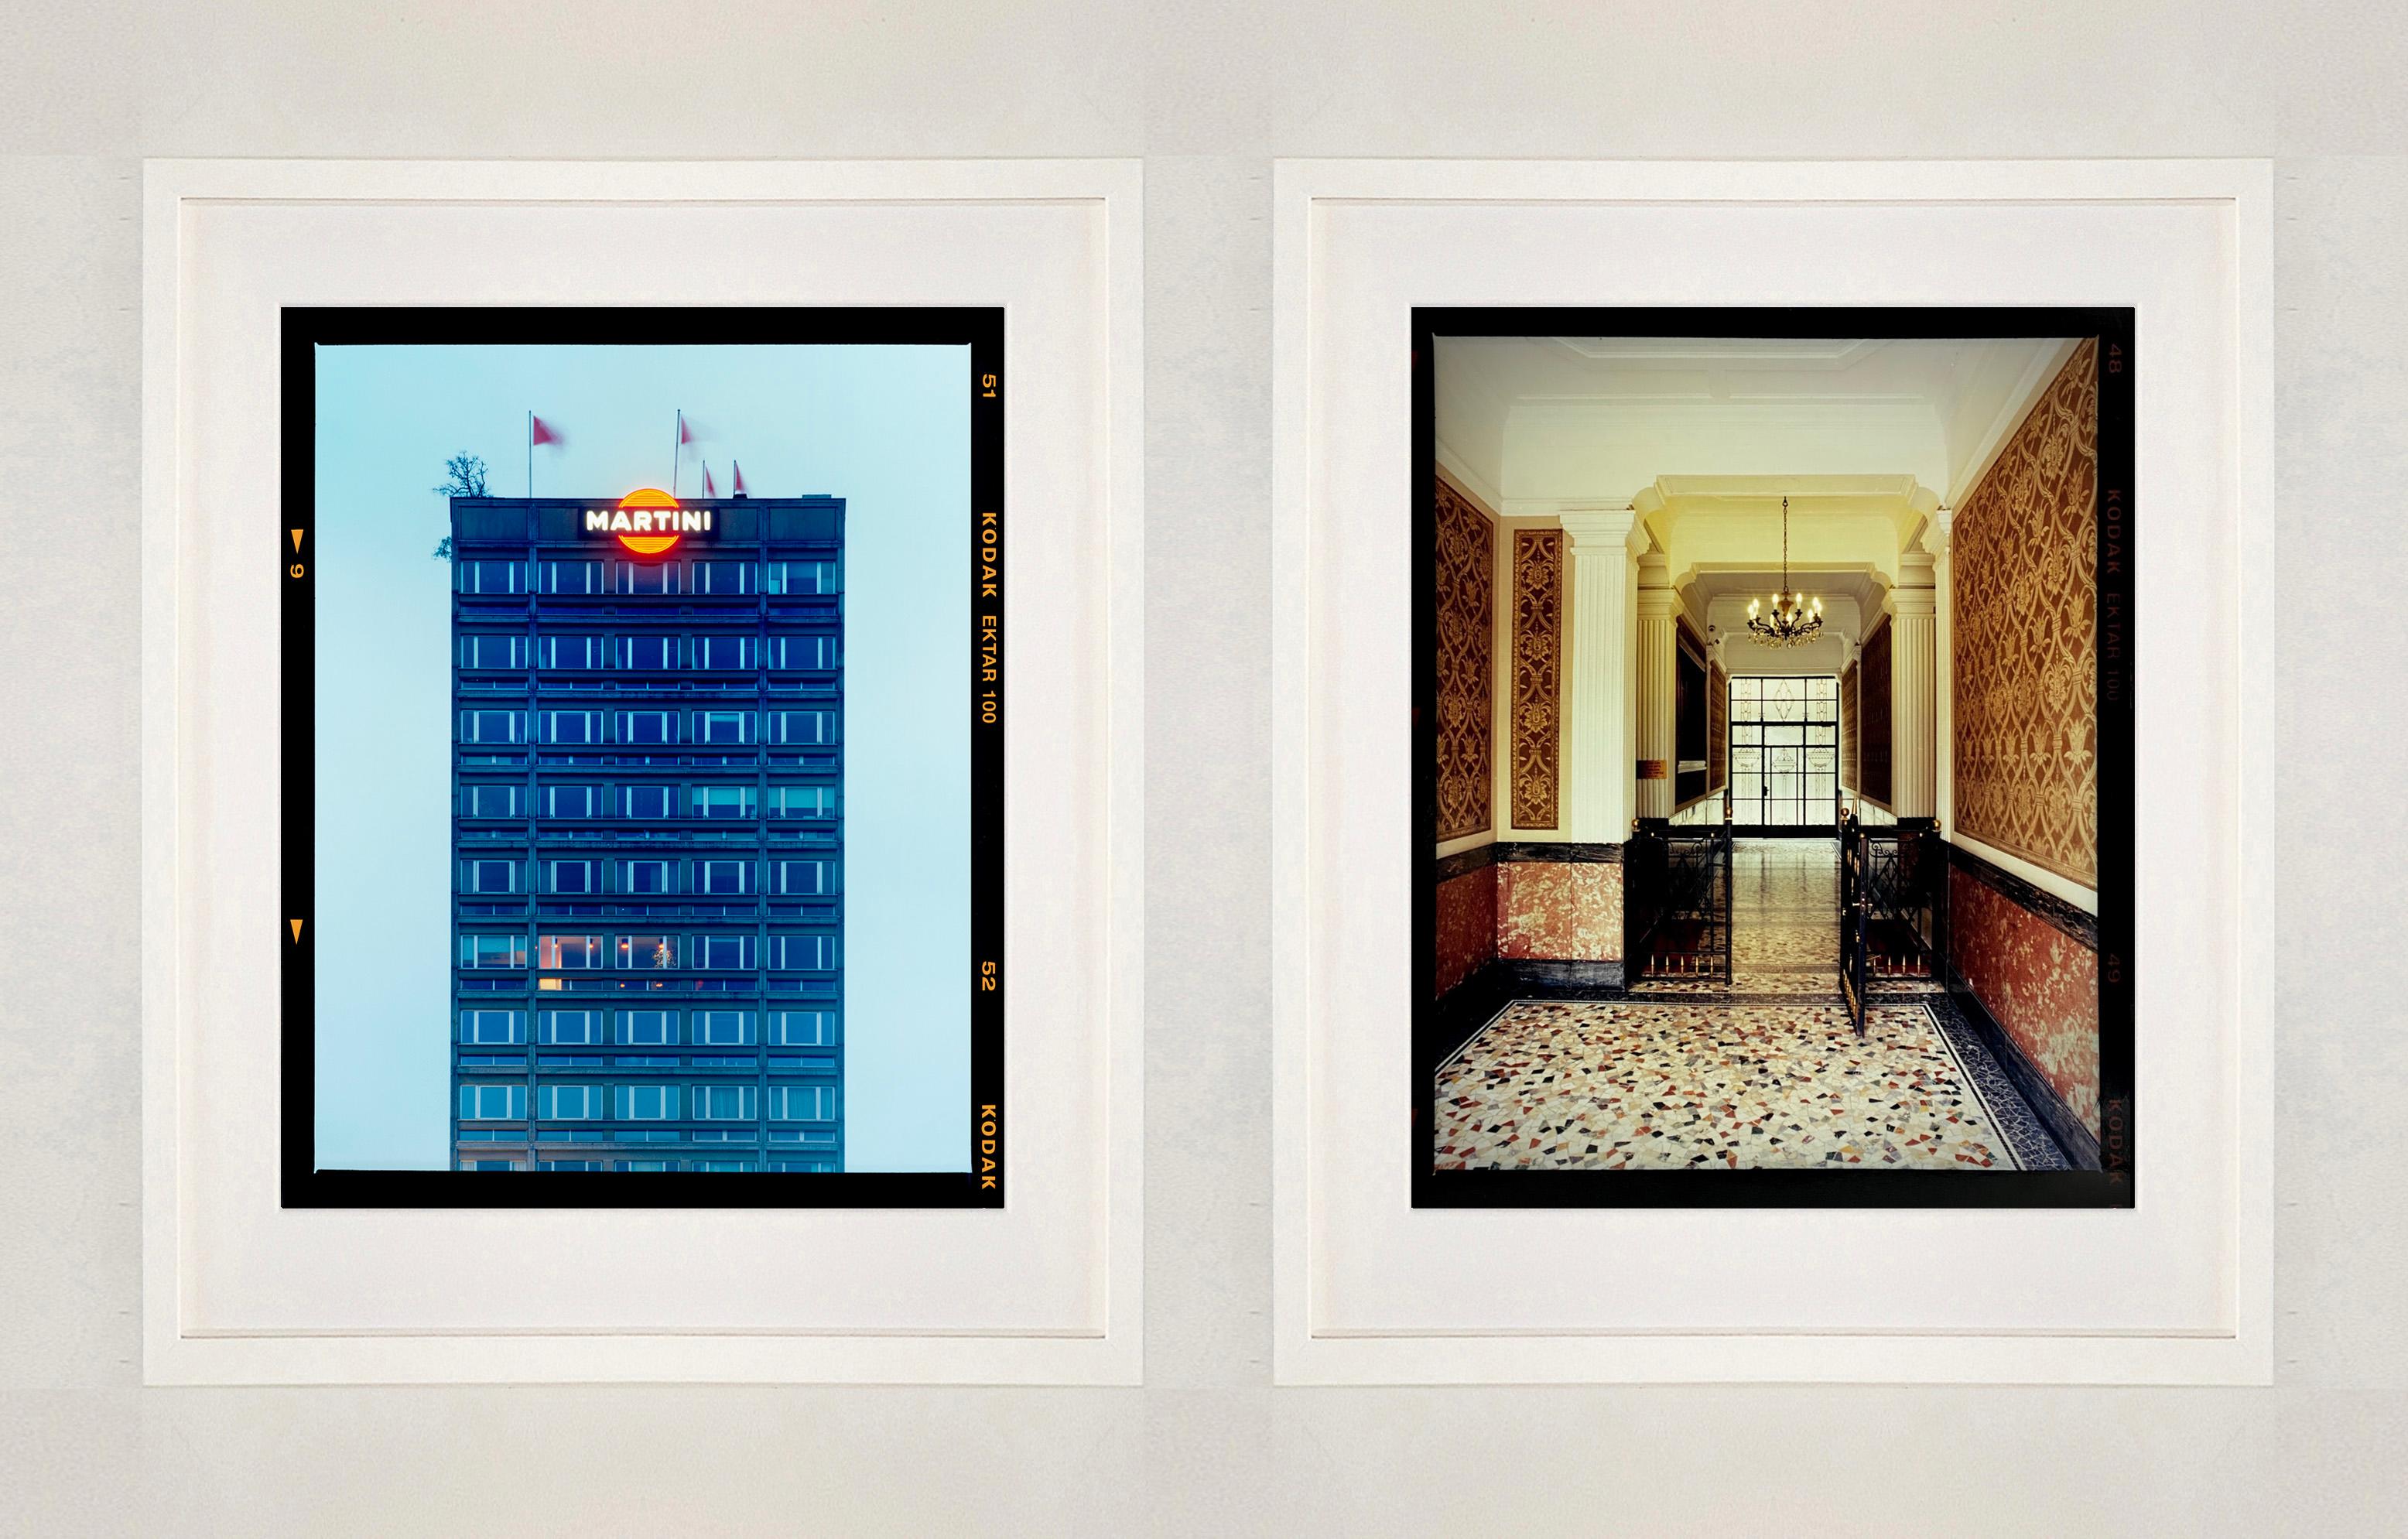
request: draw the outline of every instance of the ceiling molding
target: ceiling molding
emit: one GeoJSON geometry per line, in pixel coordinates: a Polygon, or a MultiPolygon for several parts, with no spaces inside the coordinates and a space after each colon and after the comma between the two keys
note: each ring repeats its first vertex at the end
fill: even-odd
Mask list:
{"type": "Polygon", "coordinates": [[[1493,486],[1476,473],[1441,439],[1436,442],[1436,458],[1439,467],[1455,485],[1457,490],[1478,501],[1492,517],[1506,517],[1505,500],[1493,486]]]}
{"type": "Polygon", "coordinates": [[[1976,449],[1942,500],[1952,509],[1959,506],[1996,461],[2008,441],[2074,352],[2082,338],[2062,338],[2032,359],[1978,443],[1976,449]]]}

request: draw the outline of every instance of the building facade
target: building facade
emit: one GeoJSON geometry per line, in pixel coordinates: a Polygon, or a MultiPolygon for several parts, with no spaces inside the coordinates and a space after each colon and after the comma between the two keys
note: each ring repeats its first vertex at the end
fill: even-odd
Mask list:
{"type": "Polygon", "coordinates": [[[677,500],[649,490],[622,498],[454,498],[451,504],[453,570],[453,1156],[460,1170],[837,1171],[843,1169],[843,500],[832,496],[677,500]]]}

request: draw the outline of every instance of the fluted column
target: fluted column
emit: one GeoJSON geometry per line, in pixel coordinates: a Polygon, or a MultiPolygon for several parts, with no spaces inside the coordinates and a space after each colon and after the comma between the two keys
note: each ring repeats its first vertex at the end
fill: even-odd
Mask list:
{"type": "Polygon", "coordinates": [[[1919,548],[1901,553],[1899,585],[1892,591],[1892,810],[1900,820],[1936,815],[1935,612],[1932,555],[1919,548]]]}
{"type": "Polygon", "coordinates": [[[1950,539],[1954,510],[1943,506],[1936,511],[1923,539],[1933,557],[1934,628],[1934,787],[1933,813],[1943,834],[1953,828],[1953,596],[1950,539]]]}
{"type": "Polygon", "coordinates": [[[1668,555],[1652,547],[1638,558],[1637,623],[1637,815],[1643,819],[1670,819],[1674,807],[1675,687],[1674,594],[1670,583],[1668,555]]]}
{"type": "Polygon", "coordinates": [[[1630,509],[1567,511],[1558,516],[1570,542],[1570,640],[1563,689],[1567,724],[1566,758],[1567,827],[1579,841],[1620,843],[1627,835],[1629,790],[1633,755],[1627,731],[1627,675],[1631,562],[1628,541],[1636,516],[1630,509]]]}

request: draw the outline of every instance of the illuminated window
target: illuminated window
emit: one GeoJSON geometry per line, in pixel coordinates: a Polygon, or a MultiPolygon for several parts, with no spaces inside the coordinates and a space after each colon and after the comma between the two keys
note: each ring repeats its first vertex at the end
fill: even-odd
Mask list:
{"type": "Polygon", "coordinates": [[[515,744],[523,741],[524,721],[523,712],[508,711],[468,711],[460,712],[460,741],[466,742],[515,744]]]}
{"type": "Polygon", "coordinates": [[[829,1121],[835,1118],[837,1112],[837,1096],[834,1086],[815,1085],[772,1086],[769,1091],[770,1118],[774,1121],[829,1121]]]}
{"type": "Polygon", "coordinates": [[[773,892],[787,895],[824,895],[834,891],[834,862],[820,860],[780,860],[772,863],[773,892]]]}
{"type": "Polygon", "coordinates": [[[672,743],[676,741],[673,713],[663,712],[623,712],[618,713],[618,742],[624,745],[649,745],[672,743]]]}
{"type": "Polygon", "coordinates": [[[678,665],[678,642],[674,637],[646,636],[628,636],[621,639],[622,667],[632,669],[660,670],[676,669],[678,665]]]}
{"type": "Polygon", "coordinates": [[[627,894],[665,894],[673,890],[670,874],[670,863],[665,860],[634,859],[622,861],[620,865],[619,891],[627,894]]]}
{"type": "Polygon", "coordinates": [[[459,1116],[463,1121],[525,1120],[525,1085],[516,1083],[473,1083],[461,1085],[459,1092],[459,1116]]]}
{"type": "Polygon", "coordinates": [[[598,1045],[604,1042],[601,1012],[548,1010],[538,1013],[538,1042],[547,1045],[598,1045]]]}
{"type": "Polygon", "coordinates": [[[754,566],[750,562],[703,561],[695,564],[695,592],[698,594],[740,595],[753,592],[754,566]]]}
{"type": "Polygon", "coordinates": [[[624,1121],[674,1120],[680,1115],[680,1087],[675,1086],[648,1085],[615,1086],[614,1119],[624,1121]]]}
{"type": "Polygon", "coordinates": [[[544,935],[538,939],[538,966],[544,971],[595,970],[603,966],[603,938],[595,935],[544,935]]]}
{"type": "Polygon", "coordinates": [[[694,1045],[728,1046],[748,1046],[755,1044],[754,1014],[748,1011],[700,1011],[693,1016],[694,1045]]]}
{"type": "Polygon", "coordinates": [[[677,1013],[666,1011],[623,1011],[618,1014],[618,1040],[622,1046],[674,1046],[680,1043],[677,1013]]]}
{"type": "Polygon", "coordinates": [[[769,1014],[768,1041],[773,1046],[833,1046],[838,1042],[837,1014],[830,1011],[781,1011],[769,1014]]]}
{"type": "Polygon", "coordinates": [[[692,1087],[693,1117],[697,1120],[731,1121],[750,1121],[757,1119],[756,1086],[748,1085],[698,1085],[692,1087]]]}
{"type": "Polygon", "coordinates": [[[523,934],[486,934],[466,933],[461,935],[461,967],[470,969],[524,969],[527,964],[526,942],[523,934]]]}
{"type": "Polygon", "coordinates": [[[664,970],[679,967],[678,937],[666,934],[638,934],[620,937],[613,946],[614,966],[624,971],[664,970]]]}
{"type": "Polygon", "coordinates": [[[461,1011],[459,1018],[459,1042],[470,1045],[507,1045],[523,1043],[523,1014],[513,1010],[472,1009],[461,1011]]]}

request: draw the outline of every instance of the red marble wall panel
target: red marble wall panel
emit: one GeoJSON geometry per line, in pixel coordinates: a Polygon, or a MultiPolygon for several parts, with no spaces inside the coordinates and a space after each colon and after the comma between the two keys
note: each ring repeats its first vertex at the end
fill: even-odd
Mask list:
{"type": "Polygon", "coordinates": [[[1983,1005],[2083,1124],[2096,1135],[2100,1129],[2099,1049],[2099,981],[2096,953],[1965,870],[1950,872],[1950,948],[1954,964],[1983,1005]]]}
{"type": "Polygon", "coordinates": [[[1498,909],[1498,866],[1487,865],[1443,881],[1438,886],[1436,903],[1436,993],[1441,996],[1497,956],[1498,909]]]}
{"type": "Polygon", "coordinates": [[[1618,864],[1602,862],[1511,862],[1498,866],[1498,955],[1503,958],[1531,960],[1618,960],[1623,955],[1622,867],[1618,864]]]}

